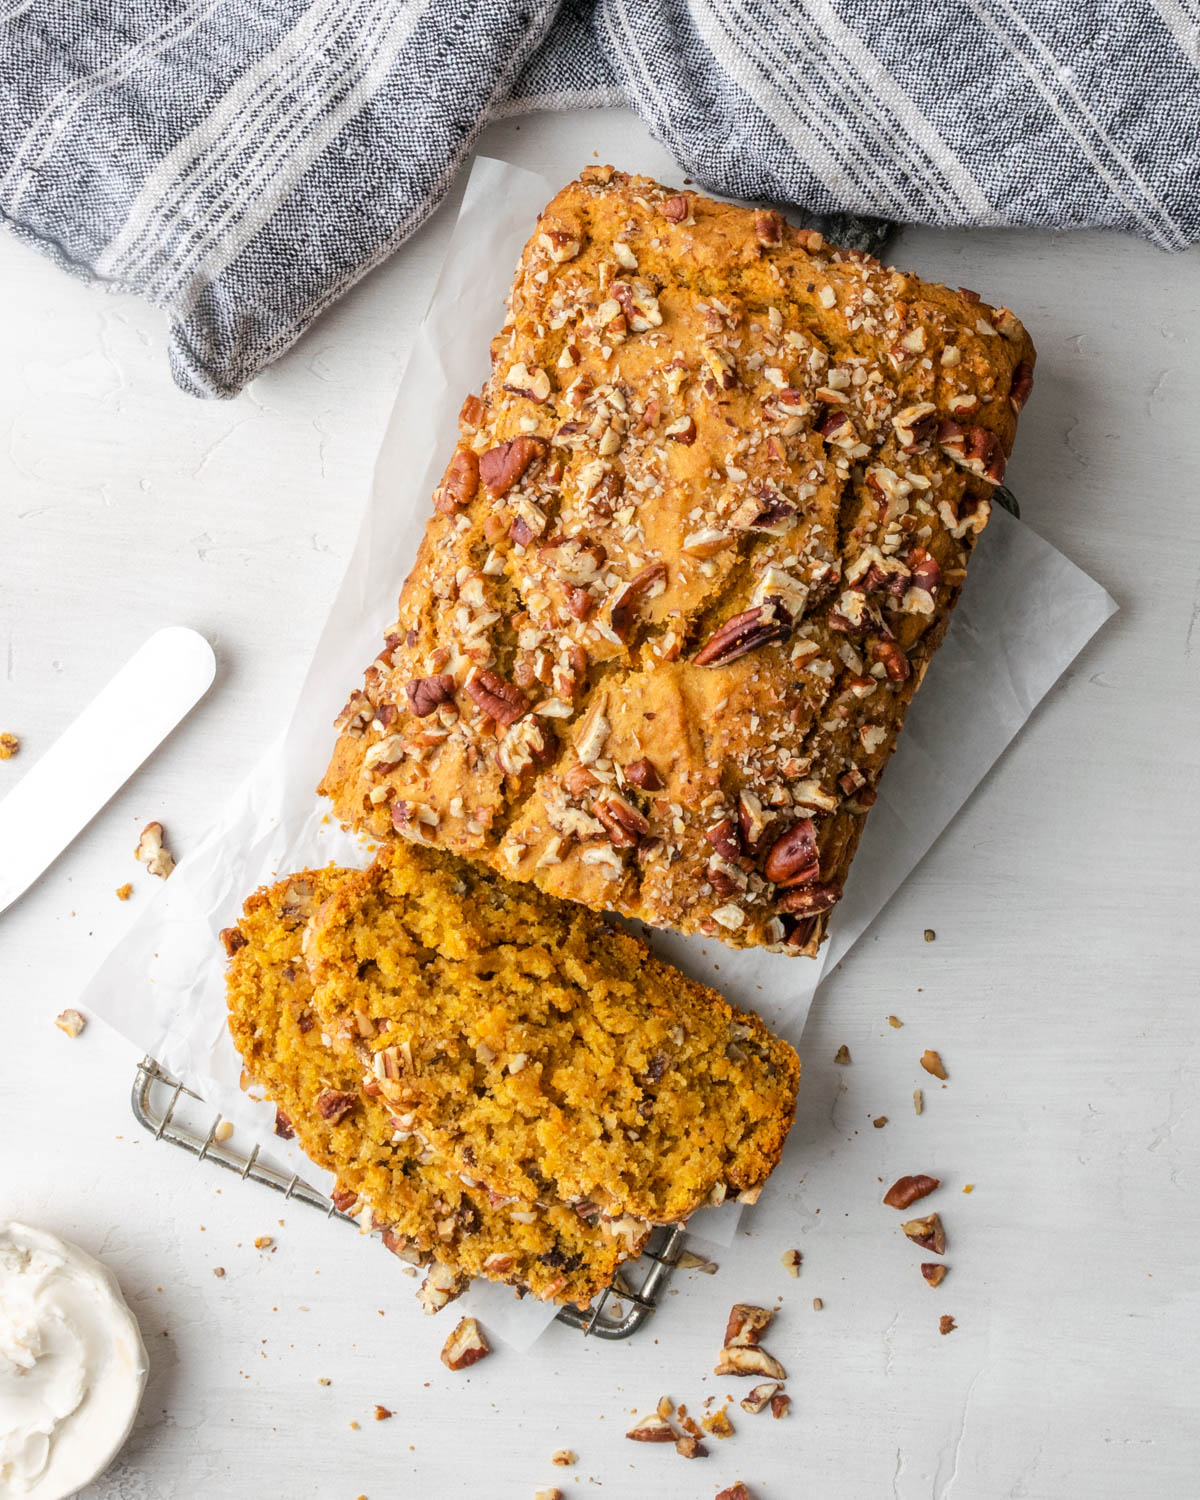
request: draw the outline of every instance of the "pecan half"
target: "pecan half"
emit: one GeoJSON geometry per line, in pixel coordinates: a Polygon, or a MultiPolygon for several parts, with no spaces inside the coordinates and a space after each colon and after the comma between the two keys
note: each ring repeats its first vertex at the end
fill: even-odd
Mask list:
{"type": "Polygon", "coordinates": [[[944,1254],[946,1247],[946,1237],[939,1214],[933,1213],[924,1218],[920,1218],[905,1222],[901,1227],[904,1234],[920,1247],[939,1255],[944,1254]]]}
{"type": "Polygon", "coordinates": [[[458,448],[454,453],[448,465],[441,482],[434,492],[434,509],[443,514],[452,514],[469,504],[477,493],[480,475],[480,463],[476,454],[468,449],[458,448]]]}
{"type": "Polygon", "coordinates": [[[441,1361],[452,1371],[461,1370],[485,1358],[492,1351],[477,1321],[472,1317],[463,1317],[445,1343],[440,1355],[441,1361]]]}
{"type": "Polygon", "coordinates": [[[773,1319],[773,1311],[751,1304],[735,1304],[729,1314],[723,1342],[725,1348],[758,1346],[761,1336],[773,1319]]]}
{"type": "Polygon", "coordinates": [[[624,585],[611,607],[611,627],[623,642],[627,642],[632,632],[637,612],[641,602],[660,581],[666,581],[668,567],[662,562],[648,565],[624,585]]]}
{"type": "Polygon", "coordinates": [[[321,1116],[331,1124],[337,1124],[354,1108],[358,1100],[358,1094],[329,1089],[319,1094],[316,1101],[316,1107],[321,1116]]]}
{"type": "Polygon", "coordinates": [[[544,440],[526,435],[521,435],[484,452],[478,459],[479,476],[491,495],[498,497],[507,494],[518,482],[534,460],[544,454],[547,446],[544,440]]]}
{"type": "Polygon", "coordinates": [[[666,200],[661,204],[660,209],[662,216],[672,223],[680,223],[687,219],[690,213],[690,207],[689,198],[685,195],[676,195],[666,200]]]}
{"type": "Polygon", "coordinates": [[[488,669],[476,674],[466,685],[466,691],[486,714],[500,724],[507,726],[512,724],[529,712],[531,704],[522,691],[492,670],[488,669]]]}
{"type": "Polygon", "coordinates": [[[693,659],[696,665],[705,666],[723,665],[768,644],[786,639],[792,628],[793,621],[787,609],[778,600],[770,599],[761,604],[730,618],[711,635],[693,659]]]}
{"type": "Polygon", "coordinates": [[[641,790],[648,791],[662,790],[663,784],[656,769],[648,758],[643,757],[630,763],[624,767],[624,775],[627,782],[641,790]]]}
{"type": "Polygon", "coordinates": [[[650,826],[647,820],[635,806],[615,791],[607,791],[596,799],[593,806],[594,814],[604,826],[614,847],[621,848],[634,847],[649,831],[650,826]]]}
{"type": "Polygon", "coordinates": [[[405,687],[411,710],[418,717],[423,718],[434,712],[440,704],[452,701],[455,687],[454,678],[448,674],[438,674],[409,680],[405,687]]]}
{"type": "Polygon", "coordinates": [[[924,1174],[902,1176],[889,1188],[882,1200],[885,1205],[904,1210],[913,1203],[930,1194],[940,1186],[940,1179],[924,1174]]]}
{"type": "Polygon", "coordinates": [[[811,884],[819,878],[820,871],[814,824],[806,817],[798,820],[772,845],[763,868],[767,879],[784,889],[811,884]]]}
{"type": "Polygon", "coordinates": [[[788,889],[776,904],[776,910],[780,912],[813,916],[829,910],[841,899],[841,887],[835,884],[815,885],[788,889]]]}
{"type": "Polygon", "coordinates": [[[1014,412],[1019,414],[1032,392],[1034,380],[1033,367],[1028,361],[1022,361],[1014,368],[1010,390],[1010,402],[1014,412]]]}

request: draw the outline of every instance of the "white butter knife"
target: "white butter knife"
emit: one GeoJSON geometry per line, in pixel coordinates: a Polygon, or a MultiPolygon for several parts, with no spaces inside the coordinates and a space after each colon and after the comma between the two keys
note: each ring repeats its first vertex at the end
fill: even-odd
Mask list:
{"type": "Polygon", "coordinates": [[[208,690],[216,673],[212,648],[200,634],[184,627],[167,627],[153,634],[0,803],[0,913],[22,894],[73,840],[208,690]]]}

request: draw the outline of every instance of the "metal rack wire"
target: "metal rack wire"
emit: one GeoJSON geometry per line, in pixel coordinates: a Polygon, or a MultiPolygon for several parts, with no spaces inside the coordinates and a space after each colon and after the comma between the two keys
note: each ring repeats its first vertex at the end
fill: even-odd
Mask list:
{"type": "MultiPolygon", "coordinates": [[[[166,1071],[149,1055],[139,1062],[130,1097],[134,1118],[155,1138],[187,1151],[199,1161],[214,1164],[282,1194],[285,1199],[300,1202],[357,1228],[357,1221],[339,1211],[329,1197],[303,1181],[297,1174],[263,1159],[258,1145],[246,1154],[215,1138],[221,1115],[211,1116],[201,1097],[166,1071]]],[[[557,1319],[589,1336],[616,1341],[633,1335],[649,1318],[684,1247],[685,1233],[679,1225],[656,1228],[640,1258],[620,1267],[612,1285],[599,1294],[587,1308],[563,1307],[557,1319]]]]}

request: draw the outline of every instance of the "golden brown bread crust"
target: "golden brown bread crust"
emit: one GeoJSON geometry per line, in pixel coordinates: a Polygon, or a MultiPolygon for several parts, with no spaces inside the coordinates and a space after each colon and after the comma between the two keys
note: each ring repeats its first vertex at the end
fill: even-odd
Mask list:
{"type": "Polygon", "coordinates": [[[303,946],[314,979],[313,1002],[332,1043],[356,1054],[379,1083],[397,1118],[419,1131],[441,1158],[497,1194],[535,1204],[557,1203],[610,1220],[679,1221],[714,1196],[756,1193],[779,1158],[794,1112],[799,1063],[792,1048],[770,1034],[759,1018],[734,1010],[721,996],[654,957],[643,942],[581,906],[548,898],[529,884],[504,881],[477,864],[402,842],[381,853],[372,867],[341,882],[310,923],[303,946]]]}
{"type": "Polygon", "coordinates": [[[327,869],[303,872],[251,896],[236,927],[223,935],[232,953],[227,985],[230,1031],[251,1076],[278,1107],[308,1158],[337,1175],[336,1203],[381,1230],[390,1249],[417,1263],[433,1260],[454,1274],[422,1289],[422,1300],[431,1311],[458,1289],[456,1278],[478,1276],[524,1287],[542,1299],[585,1303],[609,1284],[619,1262],[638,1250],[646,1232],[642,1226],[592,1227],[569,1209],[552,1205],[530,1213],[526,1204],[502,1203],[441,1165],[413,1132],[398,1131],[392,1111],[354,1057],[335,1053],[324,1044],[300,947],[306,923],[350,873],[327,869]]]}
{"type": "Polygon", "coordinates": [[[1032,382],[1033,346],[1012,313],[826,245],[772,213],[726,205],[595,167],[551,202],[520,259],[506,329],[492,342],[493,377],[463,408],[459,440],[383,651],[337,721],[341,734],[322,785],[343,820],[378,837],[399,834],[443,846],[564,898],[731,943],[816,952],[911,697],[945,628],[1032,382]]]}

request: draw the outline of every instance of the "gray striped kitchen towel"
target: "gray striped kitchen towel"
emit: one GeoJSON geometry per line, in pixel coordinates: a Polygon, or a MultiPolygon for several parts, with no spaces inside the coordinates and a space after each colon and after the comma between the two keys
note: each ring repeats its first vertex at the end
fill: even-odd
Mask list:
{"type": "Polygon", "coordinates": [[[196,395],[230,396],[288,347],[320,312],[418,227],[444,192],[482,125],[503,113],[618,103],[631,104],[692,178],[723,194],[799,206],[808,212],[944,225],[1104,226],[1134,231],[1169,249],[1200,239],[1200,0],[777,0],[385,0],[0,0],[0,212],[9,226],[79,275],[143,295],[167,313],[175,378],[196,395]]]}

